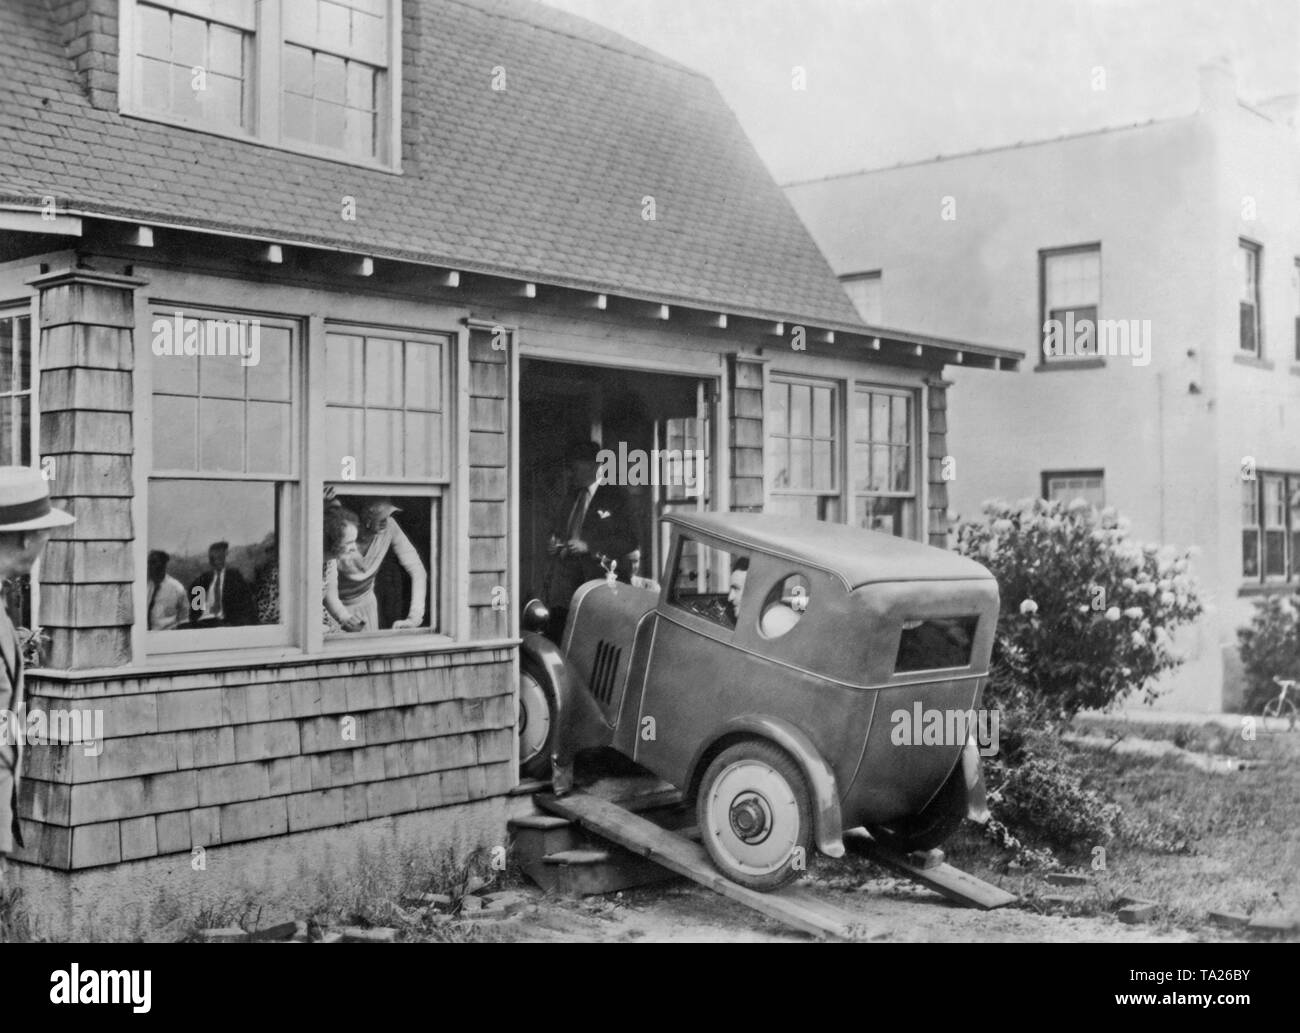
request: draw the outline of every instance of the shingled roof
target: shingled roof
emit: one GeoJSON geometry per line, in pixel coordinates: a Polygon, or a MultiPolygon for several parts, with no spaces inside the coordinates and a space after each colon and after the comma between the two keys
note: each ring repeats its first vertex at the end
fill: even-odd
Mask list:
{"type": "Polygon", "coordinates": [[[403,169],[399,175],[137,119],[94,106],[63,44],[59,26],[42,0],[5,0],[0,6],[0,203],[38,204],[50,194],[72,214],[111,216],[348,249],[356,252],[780,320],[856,327],[862,325],[832,271],[713,84],[705,77],[591,23],[527,0],[419,0],[405,4],[408,39],[403,74],[403,169]],[[356,197],[356,222],[339,218],[343,195],[356,197]],[[495,66],[508,69],[507,90],[489,88],[495,66]],[[642,220],[642,197],[655,197],[656,221],[642,220]]]}

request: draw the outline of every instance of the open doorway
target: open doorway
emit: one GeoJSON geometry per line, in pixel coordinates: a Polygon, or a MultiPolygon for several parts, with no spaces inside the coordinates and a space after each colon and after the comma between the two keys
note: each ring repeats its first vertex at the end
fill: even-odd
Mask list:
{"type": "Polygon", "coordinates": [[[520,366],[520,555],[523,598],[542,595],[548,567],[547,537],[559,521],[566,494],[565,448],[576,439],[593,440],[615,454],[656,456],[679,454],[703,458],[700,470],[689,464],[685,476],[675,476],[671,464],[650,464],[659,475],[641,479],[634,475],[624,482],[636,519],[640,548],[639,574],[660,578],[667,541],[658,528],[658,518],[667,511],[711,509],[714,489],[712,471],[715,386],[711,379],[525,358],[520,366]]]}

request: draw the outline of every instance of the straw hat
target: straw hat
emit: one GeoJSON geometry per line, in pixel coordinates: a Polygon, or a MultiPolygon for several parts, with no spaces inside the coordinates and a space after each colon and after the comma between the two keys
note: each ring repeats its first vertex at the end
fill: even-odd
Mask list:
{"type": "Polygon", "coordinates": [[[0,466],[0,532],[13,532],[57,527],[72,524],[75,518],[64,511],[51,506],[47,481],[38,469],[19,466],[0,466]]]}

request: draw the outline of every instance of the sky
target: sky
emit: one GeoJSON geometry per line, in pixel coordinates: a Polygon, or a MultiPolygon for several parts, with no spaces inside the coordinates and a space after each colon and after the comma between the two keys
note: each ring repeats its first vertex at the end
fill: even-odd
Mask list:
{"type": "Polygon", "coordinates": [[[1241,99],[1253,102],[1300,91],[1300,0],[544,0],[550,5],[588,18],[712,77],[777,179],[782,183],[1187,113],[1196,109],[1198,67],[1210,61],[1227,62],[1236,72],[1241,99]],[[803,68],[805,89],[796,89],[797,68],[803,68]]]}

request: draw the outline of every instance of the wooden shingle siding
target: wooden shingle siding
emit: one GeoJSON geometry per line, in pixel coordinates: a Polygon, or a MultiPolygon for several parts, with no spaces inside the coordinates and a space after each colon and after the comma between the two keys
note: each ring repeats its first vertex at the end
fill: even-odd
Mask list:
{"type": "Polygon", "coordinates": [[[949,504],[947,483],[943,478],[943,459],[948,454],[946,445],[947,433],[946,419],[947,403],[947,390],[951,383],[939,377],[927,379],[928,393],[927,413],[928,421],[927,460],[928,482],[928,539],[930,544],[939,547],[948,547],[948,524],[947,513],[949,504]]]}
{"type": "Polygon", "coordinates": [[[130,662],[133,594],[131,501],[133,496],[133,353],[134,293],[141,280],[72,269],[38,278],[40,339],[39,440],[54,503],[78,517],[75,524],[55,532],[40,568],[40,622],[49,636],[46,664],[64,670],[120,666],[130,662]]]}
{"type": "Polygon", "coordinates": [[[513,785],[514,702],[509,649],[492,649],[186,675],[133,677],[110,682],[34,683],[31,708],[103,710],[104,741],[97,756],[80,744],[29,746],[19,808],[28,843],[16,859],[68,870],[325,827],[501,795],[513,785]]]}
{"type": "Polygon", "coordinates": [[[511,347],[510,335],[485,328],[472,328],[469,335],[470,393],[469,430],[469,528],[470,551],[469,588],[469,637],[475,640],[503,638],[509,633],[511,608],[517,604],[508,596],[509,516],[508,494],[510,449],[509,398],[511,347]]]}
{"type": "Polygon", "coordinates": [[[728,388],[730,392],[730,465],[729,469],[731,510],[741,512],[761,512],[764,504],[763,403],[763,362],[734,354],[728,360],[728,388]]]}

